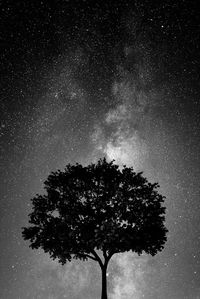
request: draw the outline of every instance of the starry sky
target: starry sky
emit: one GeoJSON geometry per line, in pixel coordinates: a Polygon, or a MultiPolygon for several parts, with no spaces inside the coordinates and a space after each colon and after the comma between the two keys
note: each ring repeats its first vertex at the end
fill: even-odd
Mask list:
{"type": "Polygon", "coordinates": [[[86,165],[105,156],[108,160],[113,159],[120,165],[133,166],[136,171],[142,171],[151,182],[159,181],[160,191],[166,198],[166,225],[169,231],[168,240],[163,251],[154,257],[146,255],[137,256],[131,253],[114,255],[108,270],[108,299],[200,299],[200,190],[199,186],[200,176],[200,71],[200,17],[197,0],[158,1],[144,0],[139,1],[120,0],[94,1],[84,0],[24,1],[0,0],[0,170],[0,299],[83,299],[100,299],[101,285],[99,267],[92,261],[85,262],[75,261],[63,266],[52,260],[40,250],[32,251],[21,237],[21,227],[28,225],[28,214],[31,210],[30,199],[37,193],[43,193],[43,182],[51,171],[64,168],[66,164],[78,162],[86,165]]]}

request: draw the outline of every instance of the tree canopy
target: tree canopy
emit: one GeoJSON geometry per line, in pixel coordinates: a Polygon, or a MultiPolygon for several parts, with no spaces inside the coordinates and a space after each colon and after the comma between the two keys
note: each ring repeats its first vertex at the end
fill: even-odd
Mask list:
{"type": "Polygon", "coordinates": [[[133,168],[124,166],[121,169],[112,161],[108,163],[105,158],[100,160],[95,164],[91,164],[87,166],[83,166],[78,163],[74,165],[68,164],[63,171],[52,172],[44,183],[46,194],[42,195],[36,195],[32,200],[33,210],[29,215],[29,223],[32,225],[23,229],[23,238],[31,242],[30,247],[34,249],[41,248],[46,252],[48,252],[53,259],[57,258],[60,263],[64,264],[73,258],[83,260],[92,259],[98,262],[102,268],[106,265],[113,254],[125,252],[130,250],[138,254],[144,252],[153,255],[162,250],[167,239],[166,236],[167,230],[164,224],[165,218],[165,207],[162,206],[165,197],[158,193],[159,183],[151,183],[139,173],[135,173],[133,168]],[[102,250],[105,261],[102,261],[96,251],[102,250]]]}

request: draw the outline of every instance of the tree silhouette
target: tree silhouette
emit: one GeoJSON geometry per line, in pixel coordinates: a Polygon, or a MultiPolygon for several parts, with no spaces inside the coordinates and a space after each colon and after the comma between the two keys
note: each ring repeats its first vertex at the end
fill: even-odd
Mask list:
{"type": "Polygon", "coordinates": [[[124,166],[121,170],[113,161],[107,162],[105,158],[100,160],[95,164],[91,164],[85,167],[78,163],[74,165],[68,164],[63,172],[59,170],[50,174],[44,184],[46,192],[46,195],[37,195],[32,200],[33,210],[29,215],[29,222],[32,226],[23,228],[22,236],[26,240],[30,240],[32,249],[42,248],[46,252],[50,254],[51,258],[56,259],[62,264],[72,260],[72,258],[83,260],[91,259],[97,262],[100,266],[102,274],[102,299],[107,299],[107,286],[106,273],[108,264],[112,256],[117,253],[132,251],[140,255],[143,251],[149,254],[153,255],[162,250],[167,239],[166,236],[167,230],[164,225],[165,217],[165,209],[162,205],[164,197],[158,193],[157,189],[159,186],[157,183],[151,184],[142,175],[142,173],[135,173],[132,168],[124,166]]]}

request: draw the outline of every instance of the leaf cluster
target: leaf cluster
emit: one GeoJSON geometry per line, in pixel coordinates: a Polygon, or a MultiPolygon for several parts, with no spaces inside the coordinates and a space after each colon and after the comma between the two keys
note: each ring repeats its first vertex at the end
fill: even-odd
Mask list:
{"type": "Polygon", "coordinates": [[[37,195],[32,199],[33,209],[29,216],[31,226],[23,229],[23,236],[25,240],[30,240],[32,248],[43,248],[45,252],[49,252],[52,258],[57,258],[63,264],[73,258],[82,259],[92,258],[96,261],[95,250],[102,250],[105,256],[110,257],[115,253],[128,251],[131,250],[139,254],[145,252],[154,255],[163,248],[166,238],[167,230],[164,225],[165,217],[165,209],[162,205],[165,196],[160,195],[157,190],[159,186],[157,183],[152,184],[143,177],[141,173],[135,173],[132,168],[124,167],[120,170],[118,166],[113,161],[107,162],[105,158],[100,160],[95,164],[91,164],[85,167],[78,163],[74,165],[68,164],[63,172],[59,170],[50,174],[44,184],[46,192],[46,195],[37,195]]]}

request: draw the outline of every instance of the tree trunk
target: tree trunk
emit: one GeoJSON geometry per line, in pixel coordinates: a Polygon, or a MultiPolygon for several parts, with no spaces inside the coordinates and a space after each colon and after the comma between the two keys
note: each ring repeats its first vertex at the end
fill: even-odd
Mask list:
{"type": "Polygon", "coordinates": [[[107,296],[107,274],[106,276],[107,272],[107,265],[105,265],[101,268],[102,272],[102,290],[101,299],[105,299],[109,298],[107,296]]]}

